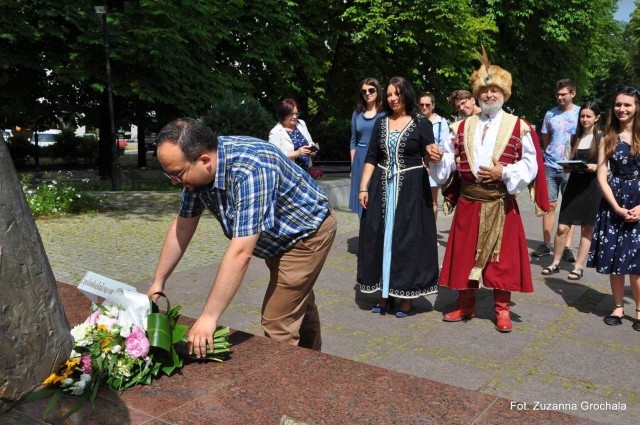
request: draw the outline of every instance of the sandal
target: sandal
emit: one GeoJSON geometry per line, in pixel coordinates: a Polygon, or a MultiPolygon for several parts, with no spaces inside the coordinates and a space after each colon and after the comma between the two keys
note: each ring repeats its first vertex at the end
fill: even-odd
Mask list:
{"type": "Polygon", "coordinates": [[[560,271],[559,264],[551,264],[550,266],[543,268],[543,269],[541,273],[543,275],[549,275],[557,273],[560,271]]]}
{"type": "Polygon", "coordinates": [[[575,281],[581,279],[583,275],[583,269],[581,268],[576,268],[572,271],[571,271],[567,277],[568,280],[572,280],[575,281]]]}
{"type": "MultiPolygon", "coordinates": [[[[636,319],[632,324],[632,328],[636,331],[640,331],[640,319],[636,319]]],[[[636,309],[636,312],[640,312],[640,309],[636,309]]]]}
{"type": "MultiPolygon", "coordinates": [[[[622,316],[610,315],[607,316],[605,316],[603,320],[605,324],[612,326],[622,325],[622,316]]],[[[622,305],[614,305],[614,309],[620,308],[624,308],[624,306],[622,305]]]]}

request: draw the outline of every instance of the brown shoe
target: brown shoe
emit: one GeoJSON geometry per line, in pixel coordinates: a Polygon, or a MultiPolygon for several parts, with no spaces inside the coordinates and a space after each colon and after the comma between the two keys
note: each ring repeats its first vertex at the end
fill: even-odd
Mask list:
{"type": "Polygon", "coordinates": [[[448,322],[456,322],[464,320],[468,320],[474,317],[476,312],[475,308],[476,294],[475,288],[470,290],[463,290],[459,291],[458,298],[456,304],[456,309],[448,313],[443,315],[443,321],[448,322]]]}

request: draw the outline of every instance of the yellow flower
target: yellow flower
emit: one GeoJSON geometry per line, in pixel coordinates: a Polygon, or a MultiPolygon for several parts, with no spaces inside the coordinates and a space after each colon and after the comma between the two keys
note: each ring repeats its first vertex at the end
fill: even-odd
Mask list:
{"type": "Polygon", "coordinates": [[[107,325],[102,324],[97,327],[97,331],[102,331],[107,332],[108,330],[106,326],[107,325]]]}
{"type": "Polygon", "coordinates": [[[63,373],[60,380],[62,381],[67,378],[73,373],[75,368],[79,363],[79,359],[77,358],[73,358],[66,361],[66,369],[63,373]]]}
{"type": "Polygon", "coordinates": [[[62,381],[62,377],[59,376],[55,373],[51,373],[45,380],[43,383],[43,385],[47,386],[55,384],[62,381]]]}
{"type": "Polygon", "coordinates": [[[101,341],[100,346],[102,351],[105,352],[109,351],[110,349],[109,344],[111,343],[112,339],[113,338],[105,338],[105,339],[101,341]]]}

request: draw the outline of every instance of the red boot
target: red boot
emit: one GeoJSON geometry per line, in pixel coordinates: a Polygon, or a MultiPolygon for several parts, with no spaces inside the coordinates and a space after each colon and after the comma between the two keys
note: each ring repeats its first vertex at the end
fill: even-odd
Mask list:
{"type": "Polygon", "coordinates": [[[498,331],[506,333],[512,331],[512,323],[510,317],[510,298],[511,292],[497,289],[494,289],[494,297],[496,321],[495,327],[498,331]]]}
{"type": "Polygon", "coordinates": [[[443,321],[448,322],[456,322],[464,320],[468,320],[474,317],[476,313],[475,307],[476,297],[476,289],[471,289],[469,290],[460,290],[456,304],[456,309],[448,313],[443,315],[443,321]]]}

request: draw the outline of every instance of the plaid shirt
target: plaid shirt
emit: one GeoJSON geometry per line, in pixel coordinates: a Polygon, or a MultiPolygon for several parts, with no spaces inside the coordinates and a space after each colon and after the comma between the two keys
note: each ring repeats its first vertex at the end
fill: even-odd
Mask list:
{"type": "Polygon", "coordinates": [[[247,136],[219,136],[218,141],[216,177],[211,186],[192,192],[183,189],[179,216],[186,218],[199,217],[205,208],[209,209],[219,221],[226,237],[230,239],[260,234],[253,254],[260,258],[270,258],[283,253],[302,239],[316,231],[325,219],[330,208],[327,197],[322,188],[306,173],[276,147],[265,141],[247,136]]]}

